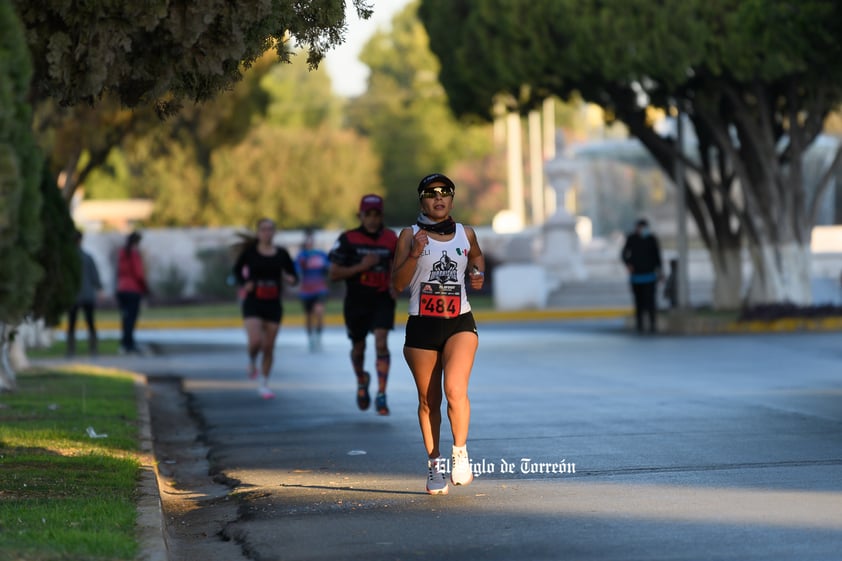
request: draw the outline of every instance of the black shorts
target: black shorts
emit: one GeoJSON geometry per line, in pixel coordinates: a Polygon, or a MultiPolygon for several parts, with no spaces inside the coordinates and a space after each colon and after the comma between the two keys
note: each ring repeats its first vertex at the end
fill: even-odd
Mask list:
{"type": "Polygon", "coordinates": [[[264,321],[276,323],[281,323],[283,313],[282,306],[280,299],[258,299],[248,295],[242,302],[242,314],[243,318],[258,318],[264,321]]]}
{"type": "Polygon", "coordinates": [[[393,330],[394,326],[394,321],[396,305],[396,301],[387,294],[366,302],[346,300],[344,304],[344,316],[348,337],[355,342],[365,339],[369,333],[377,329],[393,330]]]}
{"type": "Polygon", "coordinates": [[[323,303],[326,299],[325,295],[321,294],[316,294],[318,295],[313,295],[300,297],[305,312],[310,313],[313,311],[314,307],[317,303],[323,303]]]}
{"type": "Polygon", "coordinates": [[[434,318],[409,315],[406,325],[405,347],[442,351],[447,340],[453,335],[460,332],[472,332],[477,335],[477,329],[474,317],[471,311],[453,318],[434,318]]]}

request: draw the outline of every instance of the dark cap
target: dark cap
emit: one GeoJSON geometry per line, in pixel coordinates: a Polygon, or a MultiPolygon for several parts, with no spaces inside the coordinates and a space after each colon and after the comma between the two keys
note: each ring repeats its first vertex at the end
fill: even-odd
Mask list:
{"type": "Polygon", "coordinates": [[[379,210],[382,214],[384,205],[383,198],[378,195],[374,194],[368,194],[361,198],[359,210],[362,214],[370,210],[379,210]]]}
{"type": "Polygon", "coordinates": [[[455,190],[455,185],[453,181],[449,178],[443,174],[438,173],[434,173],[424,177],[419,183],[417,191],[420,192],[426,189],[434,183],[438,182],[443,183],[447,186],[454,190],[455,190]]]}

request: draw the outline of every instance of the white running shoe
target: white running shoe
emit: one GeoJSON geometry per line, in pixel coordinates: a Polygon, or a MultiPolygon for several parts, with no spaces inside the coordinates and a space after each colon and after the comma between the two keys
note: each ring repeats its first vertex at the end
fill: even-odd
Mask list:
{"type": "Polygon", "coordinates": [[[259,395],[264,399],[271,399],[275,397],[275,394],[268,387],[262,386],[259,389],[259,395]]]}
{"type": "Polygon", "coordinates": [[[471,483],[473,479],[473,475],[467,451],[463,446],[460,450],[454,446],[451,461],[451,482],[455,485],[467,485],[471,483]]]}
{"type": "Polygon", "coordinates": [[[446,470],[445,459],[440,457],[435,459],[428,459],[428,476],[426,486],[427,493],[433,495],[448,494],[448,484],[445,476],[446,470]]]}

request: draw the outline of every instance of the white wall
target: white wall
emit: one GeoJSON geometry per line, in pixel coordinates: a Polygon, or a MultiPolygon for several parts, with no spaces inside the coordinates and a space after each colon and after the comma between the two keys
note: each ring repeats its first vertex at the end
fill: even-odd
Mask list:
{"type": "MultiPolygon", "coordinates": [[[[185,296],[194,296],[194,285],[203,276],[202,265],[196,254],[203,249],[230,247],[238,241],[235,228],[193,228],[189,229],[150,229],[142,231],[143,238],[140,246],[147,268],[147,275],[152,286],[165,275],[170,265],[176,265],[189,281],[185,296]]],[[[518,264],[534,263],[535,230],[529,230],[516,234],[497,234],[490,228],[476,228],[478,240],[486,256],[499,263],[518,264]]],[[[824,288],[838,282],[842,273],[842,227],[820,227],[814,232],[813,243],[812,273],[814,278],[826,279],[819,284],[824,288]]],[[[611,240],[597,239],[581,247],[588,280],[625,279],[625,270],[618,258],[623,240],[619,237],[611,240]]],[[[83,240],[83,248],[90,252],[96,261],[107,293],[113,295],[116,255],[118,250],[125,240],[125,235],[117,232],[87,232],[83,240]]],[[[700,280],[713,280],[713,271],[706,251],[697,249],[690,252],[689,272],[691,277],[700,280]]],[[[286,247],[293,257],[299,252],[304,233],[300,230],[280,231],[276,236],[276,243],[286,247]]],[[[316,233],[316,246],[326,251],[330,250],[340,231],[323,230],[316,233]]],[[[663,259],[668,260],[675,253],[665,249],[663,259]]]]}

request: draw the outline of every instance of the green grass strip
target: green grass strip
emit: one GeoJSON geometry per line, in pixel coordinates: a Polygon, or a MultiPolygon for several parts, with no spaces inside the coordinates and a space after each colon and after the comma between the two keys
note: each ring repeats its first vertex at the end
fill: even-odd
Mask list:
{"type": "Polygon", "coordinates": [[[75,560],[129,560],[136,557],[139,549],[135,534],[137,485],[141,464],[138,451],[138,425],[134,377],[124,372],[88,367],[83,370],[73,368],[22,373],[18,378],[18,391],[0,395],[0,558],[32,561],[75,560]],[[96,434],[108,436],[94,439],[88,434],[89,426],[96,434]]]}

